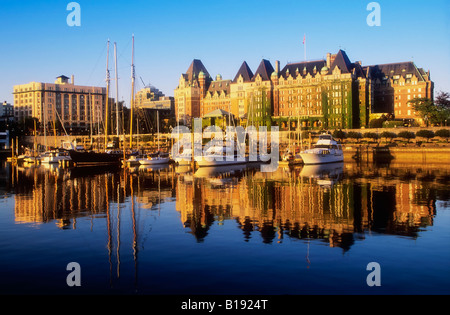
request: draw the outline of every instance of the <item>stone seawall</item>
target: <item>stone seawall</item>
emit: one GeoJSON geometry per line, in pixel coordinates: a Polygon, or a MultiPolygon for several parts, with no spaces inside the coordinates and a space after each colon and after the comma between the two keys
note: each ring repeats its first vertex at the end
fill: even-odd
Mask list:
{"type": "Polygon", "coordinates": [[[426,147],[407,147],[403,148],[381,147],[366,147],[368,146],[355,147],[347,146],[344,151],[344,160],[347,161],[376,162],[408,163],[422,163],[445,164],[450,164],[450,147],[445,147],[428,148],[426,147]]]}

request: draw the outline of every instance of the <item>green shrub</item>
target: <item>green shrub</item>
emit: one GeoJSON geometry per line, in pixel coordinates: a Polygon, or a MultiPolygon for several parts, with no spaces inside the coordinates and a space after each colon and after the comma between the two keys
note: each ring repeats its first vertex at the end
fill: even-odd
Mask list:
{"type": "Polygon", "coordinates": [[[429,130],[420,130],[416,132],[416,136],[419,137],[428,139],[427,140],[427,141],[432,138],[434,138],[435,134],[433,131],[429,130]]]}
{"type": "Polygon", "coordinates": [[[404,124],[403,121],[385,121],[382,126],[384,127],[382,128],[390,128],[403,127],[404,124]]]}
{"type": "Polygon", "coordinates": [[[365,133],[364,133],[363,137],[366,138],[374,140],[377,140],[378,138],[378,134],[373,132],[367,132],[365,133]]]}
{"type": "Polygon", "coordinates": [[[362,137],[361,133],[353,131],[351,131],[347,133],[347,138],[350,139],[354,139],[358,140],[362,138],[362,137]]]}
{"type": "Polygon", "coordinates": [[[435,132],[435,136],[438,137],[445,138],[449,138],[450,136],[450,130],[448,129],[440,129],[435,132]]]}
{"type": "Polygon", "coordinates": [[[337,139],[341,139],[342,140],[346,138],[346,133],[341,130],[334,130],[332,134],[333,137],[337,139]]]}
{"type": "Polygon", "coordinates": [[[380,136],[382,138],[390,139],[391,142],[392,140],[393,139],[397,137],[397,134],[393,132],[385,131],[381,133],[380,136]]]}
{"type": "Polygon", "coordinates": [[[369,123],[369,127],[372,128],[381,128],[383,127],[383,123],[385,120],[381,118],[377,118],[379,119],[372,119],[369,123]]]}
{"type": "Polygon", "coordinates": [[[415,138],[415,134],[413,132],[407,131],[403,131],[399,133],[398,132],[398,137],[400,138],[407,139],[408,143],[410,139],[414,139],[415,138]]]}

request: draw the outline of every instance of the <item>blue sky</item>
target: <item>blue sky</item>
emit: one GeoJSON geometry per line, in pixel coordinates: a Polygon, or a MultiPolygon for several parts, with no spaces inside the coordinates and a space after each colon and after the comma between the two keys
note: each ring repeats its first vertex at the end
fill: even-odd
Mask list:
{"type": "MultiPolygon", "coordinates": [[[[273,63],[279,59],[282,68],[288,62],[304,60],[303,37],[306,33],[307,60],[325,58],[327,52],[335,53],[340,49],[345,50],[352,61],[362,60],[363,65],[408,61],[413,60],[417,66],[431,71],[431,76],[435,84],[435,92],[450,90],[450,1],[444,0],[415,1],[411,0],[379,0],[381,11],[381,27],[369,27],[366,22],[368,0],[319,0],[315,1],[293,0],[269,0],[163,1],[141,0],[118,1],[96,0],[78,0],[81,10],[81,27],[69,27],[66,22],[68,0],[29,1],[0,0],[1,41],[0,58],[0,101],[13,102],[12,91],[14,85],[33,81],[52,82],[60,75],[75,76],[75,84],[105,86],[106,42],[110,39],[110,75],[114,77],[113,43],[117,41],[119,86],[119,98],[129,104],[130,92],[131,36],[135,34],[135,61],[138,89],[149,82],[171,97],[182,73],[186,72],[193,59],[201,59],[213,78],[220,73],[225,79],[233,79],[243,61],[247,62],[254,72],[263,57],[273,63]]],[[[111,94],[115,98],[114,81],[111,94]]]]}

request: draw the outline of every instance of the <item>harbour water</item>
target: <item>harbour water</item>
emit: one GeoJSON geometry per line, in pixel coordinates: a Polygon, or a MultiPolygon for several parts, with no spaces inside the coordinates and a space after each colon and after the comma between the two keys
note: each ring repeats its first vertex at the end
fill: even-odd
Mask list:
{"type": "Polygon", "coordinates": [[[85,168],[68,169],[50,166],[13,166],[3,162],[0,168],[0,293],[5,294],[61,294],[234,295],[389,294],[450,294],[450,165],[383,165],[348,163],[316,167],[299,166],[294,168],[280,167],[273,173],[263,173],[257,168],[239,166],[222,169],[204,168],[193,172],[189,167],[85,168]],[[78,263],[81,271],[80,286],[69,286],[67,280],[70,271],[66,268],[71,261],[78,263]],[[370,262],[379,264],[379,285],[369,285],[370,262]]]}

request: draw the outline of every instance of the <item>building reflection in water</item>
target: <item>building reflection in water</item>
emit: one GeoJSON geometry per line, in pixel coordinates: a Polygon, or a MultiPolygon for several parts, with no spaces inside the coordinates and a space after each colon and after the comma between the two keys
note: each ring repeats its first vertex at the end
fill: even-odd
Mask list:
{"type": "MultiPolygon", "coordinates": [[[[110,224],[110,207],[116,202],[120,214],[120,204],[131,203],[132,212],[136,208],[151,211],[160,210],[161,202],[174,202],[176,211],[180,212],[181,224],[200,242],[207,238],[214,223],[220,225],[227,221],[235,221],[245,242],[260,237],[263,243],[282,242],[284,238],[309,239],[320,239],[330,246],[349,249],[356,239],[364,239],[365,233],[375,232],[406,236],[415,238],[422,228],[433,225],[436,200],[449,200],[447,188],[450,176],[449,169],[420,166],[372,167],[347,164],[318,167],[279,168],[275,173],[261,173],[258,166],[253,168],[231,167],[224,169],[205,168],[192,172],[189,168],[177,167],[122,169],[63,169],[56,167],[14,167],[7,173],[10,178],[8,189],[12,190],[15,200],[15,219],[17,223],[38,223],[55,222],[62,228],[76,228],[77,218],[88,216],[106,218],[110,224]]],[[[133,228],[136,228],[136,218],[133,212],[133,228]]]]}
{"type": "Polygon", "coordinates": [[[371,168],[351,165],[330,165],[318,167],[305,166],[290,170],[280,168],[274,173],[261,173],[254,169],[225,169],[217,172],[201,169],[193,174],[188,174],[178,177],[176,188],[176,208],[181,214],[182,221],[200,241],[208,235],[209,229],[215,221],[219,224],[225,220],[236,220],[243,233],[244,240],[248,241],[253,237],[259,236],[264,243],[282,242],[285,237],[308,239],[321,239],[333,247],[350,248],[356,239],[363,239],[365,233],[375,232],[417,237],[419,230],[433,224],[433,218],[436,212],[435,203],[437,199],[448,200],[448,196],[438,196],[446,193],[445,185],[448,184],[449,172],[441,169],[371,168]]]}

